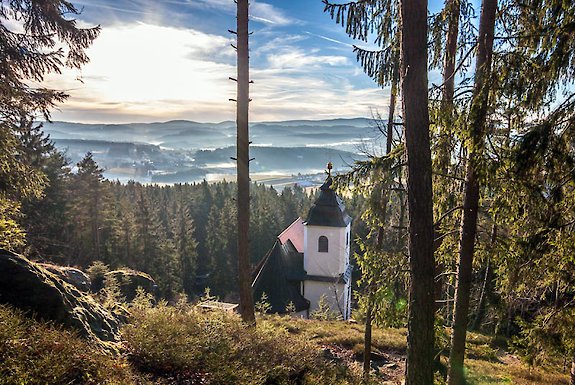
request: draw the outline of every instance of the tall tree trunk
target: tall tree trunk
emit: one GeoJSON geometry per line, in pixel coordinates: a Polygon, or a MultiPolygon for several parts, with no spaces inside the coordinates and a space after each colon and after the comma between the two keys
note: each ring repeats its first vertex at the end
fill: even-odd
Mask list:
{"type": "Polygon", "coordinates": [[[397,52],[394,55],[394,66],[391,86],[390,95],[390,102],[387,123],[386,153],[387,155],[391,152],[392,148],[393,140],[394,116],[396,102],[398,89],[399,77],[399,53],[395,50],[393,51],[397,52]]]}
{"type": "MultiPolygon", "coordinates": [[[[438,164],[438,173],[446,176],[449,172],[449,166],[451,157],[452,131],[451,127],[453,123],[453,104],[455,85],[455,71],[459,26],[460,4],[460,0],[447,0],[445,6],[448,17],[448,28],[446,38],[445,55],[443,73],[443,86],[441,106],[441,114],[442,119],[441,130],[439,134],[439,153],[437,154],[438,164]]],[[[445,238],[437,227],[435,232],[434,253],[440,248],[445,238]]],[[[436,281],[436,298],[441,299],[444,283],[448,279],[444,276],[436,281]]],[[[445,270],[444,264],[438,264],[436,273],[441,275],[445,270]]],[[[436,310],[440,309],[439,302],[436,306],[436,310]]],[[[446,307],[450,307],[450,302],[446,302],[446,307]]]]}
{"type": "MultiPolygon", "coordinates": [[[[491,289],[494,275],[493,273],[493,269],[491,265],[491,258],[488,254],[487,260],[484,281],[482,287],[479,301],[477,307],[476,315],[471,328],[473,330],[479,330],[483,321],[485,317],[486,307],[486,302],[487,304],[489,294],[488,293],[491,289]]],[[[492,227],[491,237],[490,242],[490,248],[489,252],[491,253],[494,247],[496,241],[497,235],[497,225],[495,222],[492,227]]]]}
{"type": "Polygon", "coordinates": [[[249,74],[248,11],[248,0],[237,0],[237,131],[237,211],[238,233],[238,264],[240,303],[240,313],[243,321],[249,324],[255,324],[255,320],[253,296],[251,285],[251,271],[249,253],[249,240],[248,236],[250,211],[249,192],[249,140],[248,123],[249,101],[249,74]]]}
{"type": "Polygon", "coordinates": [[[410,272],[407,360],[406,367],[406,385],[433,385],[434,315],[434,282],[433,227],[431,161],[429,130],[427,59],[427,0],[402,0],[400,8],[401,20],[401,81],[406,150],[408,169],[408,195],[409,241],[408,245],[410,272]]]}
{"type": "MultiPolygon", "coordinates": [[[[364,382],[368,382],[371,365],[371,344],[373,313],[373,302],[371,290],[368,288],[368,304],[366,312],[366,320],[364,336],[364,351],[363,376],[364,382]]],[[[397,94],[399,71],[399,58],[397,57],[395,61],[395,65],[391,88],[391,93],[386,132],[386,156],[391,152],[393,141],[393,135],[395,103],[397,94]]],[[[383,186],[382,203],[382,216],[381,220],[384,224],[386,218],[389,195],[389,188],[390,183],[383,186]]],[[[382,250],[383,246],[384,229],[383,225],[379,227],[376,243],[377,250],[382,250]]]]}
{"type": "Polygon", "coordinates": [[[453,328],[448,376],[448,385],[462,385],[464,381],[464,373],[463,368],[471,283],[472,275],[472,266],[477,225],[480,186],[478,178],[479,168],[483,151],[489,92],[488,80],[491,72],[491,61],[493,49],[494,30],[497,5],[497,0],[483,0],[478,40],[478,48],[474,89],[468,124],[471,130],[469,142],[465,184],[463,211],[460,233],[459,254],[453,328]]]}

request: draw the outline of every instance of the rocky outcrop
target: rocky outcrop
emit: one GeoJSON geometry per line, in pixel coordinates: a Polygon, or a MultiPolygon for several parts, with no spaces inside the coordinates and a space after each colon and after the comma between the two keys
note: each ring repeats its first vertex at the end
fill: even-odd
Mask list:
{"type": "Polygon", "coordinates": [[[84,293],[55,274],[19,255],[0,249],[0,303],[8,304],[28,312],[38,318],[53,321],[59,324],[76,329],[81,336],[105,342],[114,342],[119,341],[119,320],[95,301],[89,294],[84,293]]]}
{"type": "Polygon", "coordinates": [[[105,274],[105,278],[111,278],[115,279],[119,286],[121,294],[127,301],[131,301],[135,298],[138,287],[142,288],[145,292],[150,294],[157,299],[158,295],[158,286],[151,276],[143,272],[126,269],[118,270],[111,271],[105,274]]]}
{"type": "Polygon", "coordinates": [[[87,274],[77,268],[60,266],[46,263],[43,263],[39,265],[54,274],[55,274],[68,283],[75,286],[76,288],[85,292],[90,291],[91,285],[90,279],[87,274]]]}

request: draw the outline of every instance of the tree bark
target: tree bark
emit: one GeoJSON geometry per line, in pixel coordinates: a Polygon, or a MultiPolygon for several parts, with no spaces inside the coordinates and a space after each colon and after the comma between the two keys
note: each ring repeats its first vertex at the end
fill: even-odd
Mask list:
{"type": "Polygon", "coordinates": [[[434,280],[433,227],[431,161],[429,130],[427,59],[427,0],[402,0],[400,6],[401,28],[401,80],[404,126],[408,172],[407,180],[408,192],[409,239],[408,243],[410,274],[407,358],[406,367],[406,385],[433,385],[434,309],[434,280]]]}
{"type": "Polygon", "coordinates": [[[573,356],[571,364],[570,377],[570,385],[575,385],[575,356],[573,356]]]}
{"type": "MultiPolygon", "coordinates": [[[[442,123],[440,127],[439,146],[439,154],[437,154],[439,175],[447,175],[449,172],[449,167],[451,156],[451,146],[452,142],[451,127],[453,123],[453,104],[455,84],[455,71],[459,26],[460,0],[447,0],[445,6],[448,16],[448,28],[446,37],[445,56],[443,72],[443,86],[441,108],[442,123]]],[[[440,230],[436,228],[434,238],[438,240],[434,242],[434,253],[440,248],[445,238],[440,230]]],[[[444,277],[437,280],[436,285],[436,298],[441,299],[446,278],[444,277]]],[[[437,264],[435,273],[440,274],[446,270],[444,264],[437,264]]],[[[439,302],[436,306],[436,310],[440,309],[439,302]]],[[[445,306],[450,306],[450,302],[446,302],[445,306]]]]}
{"type": "Polygon", "coordinates": [[[371,351],[372,333],[373,305],[373,301],[371,297],[372,293],[370,291],[368,294],[368,303],[366,311],[366,318],[364,336],[363,376],[363,380],[366,384],[368,382],[371,369],[371,351]]]}
{"type": "Polygon", "coordinates": [[[243,321],[249,324],[255,324],[255,318],[253,296],[251,285],[251,271],[249,253],[249,231],[250,203],[249,190],[250,186],[249,175],[249,137],[248,124],[249,102],[249,63],[248,0],[237,0],[237,125],[237,212],[238,234],[238,264],[240,303],[240,313],[243,321]]]}
{"type": "MultiPolygon", "coordinates": [[[[476,315],[472,325],[471,329],[476,331],[480,329],[484,318],[485,318],[486,306],[488,299],[488,293],[491,289],[494,275],[493,273],[493,269],[491,265],[491,259],[488,254],[485,273],[484,280],[482,287],[479,301],[477,307],[476,315]]],[[[489,252],[491,253],[494,247],[496,241],[497,235],[497,225],[495,222],[492,227],[491,237],[490,242],[490,248],[489,252]]]]}
{"type": "Polygon", "coordinates": [[[468,317],[474,247],[476,234],[480,186],[478,177],[483,151],[489,92],[488,80],[491,70],[491,61],[493,49],[494,30],[497,5],[497,0],[483,0],[480,21],[474,90],[468,122],[471,130],[468,146],[468,156],[467,160],[463,210],[460,233],[459,252],[459,259],[457,271],[457,279],[453,328],[448,376],[448,385],[462,385],[464,381],[464,372],[463,368],[468,317]]]}

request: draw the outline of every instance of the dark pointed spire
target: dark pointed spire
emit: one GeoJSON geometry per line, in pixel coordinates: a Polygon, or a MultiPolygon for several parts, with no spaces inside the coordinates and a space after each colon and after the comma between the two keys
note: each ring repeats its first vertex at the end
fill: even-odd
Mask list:
{"type": "Polygon", "coordinates": [[[320,188],[320,194],[318,198],[310,209],[306,222],[306,225],[311,225],[337,227],[345,227],[351,222],[351,218],[345,210],[345,206],[342,201],[337,195],[332,187],[333,181],[331,174],[332,165],[330,161],[327,167],[328,171],[328,175],[324,183],[320,188]]]}

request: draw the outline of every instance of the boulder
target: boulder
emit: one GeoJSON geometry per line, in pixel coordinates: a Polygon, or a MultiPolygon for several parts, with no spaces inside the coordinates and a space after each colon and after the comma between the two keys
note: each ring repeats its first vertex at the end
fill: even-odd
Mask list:
{"type": "Polygon", "coordinates": [[[46,263],[43,263],[39,265],[54,274],[55,274],[68,283],[74,285],[78,289],[86,292],[90,291],[91,285],[90,279],[87,274],[77,268],[60,266],[46,263]]]}
{"type": "Polygon", "coordinates": [[[40,319],[50,321],[76,329],[81,336],[101,342],[119,342],[119,320],[94,300],[90,295],[83,292],[41,266],[28,260],[24,257],[0,248],[0,303],[8,304],[28,312],[40,319]]]}
{"type": "Polygon", "coordinates": [[[152,277],[146,273],[128,269],[117,270],[111,271],[105,274],[105,278],[111,278],[115,279],[119,286],[121,294],[127,301],[131,301],[135,298],[138,288],[141,287],[145,292],[150,294],[157,299],[158,295],[158,286],[152,277]]]}

